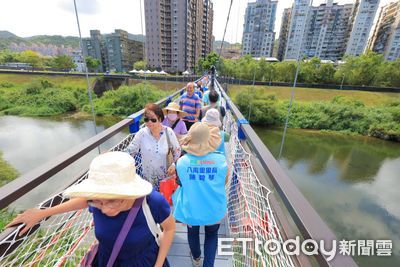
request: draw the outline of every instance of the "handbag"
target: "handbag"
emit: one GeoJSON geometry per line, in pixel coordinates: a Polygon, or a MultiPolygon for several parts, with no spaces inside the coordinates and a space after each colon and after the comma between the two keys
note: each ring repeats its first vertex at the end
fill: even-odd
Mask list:
{"type": "MultiPolygon", "coordinates": [[[[133,223],[142,204],[144,197],[135,200],[135,202],[128,215],[124,223],[114,244],[112,252],[107,264],[107,267],[112,267],[119,253],[125,239],[133,223]]],[[[95,261],[98,249],[98,243],[91,245],[89,250],[82,259],[79,266],[86,267],[92,267],[95,261]]]]}
{"type": "MultiPolygon", "coordinates": [[[[177,188],[178,186],[176,182],[176,175],[172,176],[167,179],[160,181],[159,186],[160,193],[163,195],[170,205],[172,205],[172,195],[177,188]]],[[[172,153],[173,148],[170,141],[168,132],[168,128],[166,128],[166,135],[168,146],[168,150],[166,158],[167,166],[168,169],[174,161],[173,158],[173,151],[172,153]]]]}
{"type": "Polygon", "coordinates": [[[166,165],[167,169],[171,166],[174,161],[173,154],[173,149],[172,145],[170,141],[168,130],[168,128],[166,128],[166,134],[168,149],[166,157],[166,165]]]}
{"type": "Polygon", "coordinates": [[[160,193],[163,195],[170,205],[172,205],[172,195],[178,187],[178,185],[176,182],[176,175],[173,176],[168,179],[162,180],[161,179],[159,186],[160,193]]]}

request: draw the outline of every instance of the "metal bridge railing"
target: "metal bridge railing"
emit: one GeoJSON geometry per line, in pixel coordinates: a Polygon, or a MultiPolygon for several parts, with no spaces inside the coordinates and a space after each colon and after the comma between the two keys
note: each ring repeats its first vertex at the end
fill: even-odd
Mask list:
{"type": "MultiPolygon", "coordinates": [[[[238,124],[238,137],[249,146],[251,152],[257,159],[269,177],[258,176],[258,181],[267,188],[269,184],[266,179],[269,179],[277,193],[278,193],[295,224],[304,239],[312,239],[318,242],[323,239],[326,245],[326,249],[331,250],[330,244],[332,244],[332,240],[337,240],[337,238],[288,176],[280,165],[270,152],[226,93],[222,90],[222,86],[216,81],[215,86],[219,91],[225,100],[227,109],[231,112],[238,124]]],[[[329,261],[320,250],[316,258],[320,266],[327,266],[348,267],[357,266],[351,256],[344,256],[338,253],[333,260],[329,261]]]]}

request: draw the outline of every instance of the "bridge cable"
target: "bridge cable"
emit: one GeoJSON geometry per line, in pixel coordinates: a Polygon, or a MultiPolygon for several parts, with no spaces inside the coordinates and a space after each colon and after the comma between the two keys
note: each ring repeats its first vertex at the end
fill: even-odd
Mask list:
{"type": "MultiPolygon", "coordinates": [[[[85,70],[85,74],[87,83],[87,88],[91,110],[93,123],[95,135],[97,135],[96,120],[95,112],[93,102],[92,95],[89,78],[88,69],[85,56],[84,53],[84,48],[83,43],[80,26],[78,13],[76,4],[76,0],[73,0],[78,29],[79,35],[80,40],[81,52],[83,58],[83,62],[85,70]]],[[[100,144],[97,148],[100,155],[100,144]]]]}
{"type": "Polygon", "coordinates": [[[233,0],[231,0],[228,13],[225,26],[223,37],[219,53],[218,58],[216,64],[219,64],[221,56],[224,43],[225,37],[226,32],[230,16],[231,8],[232,8],[233,0]]]}
{"type": "Polygon", "coordinates": [[[247,119],[250,124],[251,111],[253,103],[253,98],[252,96],[254,95],[255,81],[256,74],[257,70],[257,67],[255,67],[254,71],[252,84],[251,95],[250,94],[250,90],[248,90],[249,102],[249,106],[248,119],[247,119]]]}
{"type": "MultiPolygon", "coordinates": [[[[291,93],[291,96],[289,105],[285,122],[284,130],[283,134],[279,153],[278,158],[279,159],[281,158],[283,150],[285,138],[286,136],[289,118],[293,102],[295,94],[295,89],[297,85],[298,76],[300,68],[300,57],[304,38],[307,26],[307,21],[310,9],[307,9],[306,14],[305,21],[303,29],[302,37],[300,42],[298,51],[297,56],[297,64],[295,76],[291,93]]],[[[309,6],[309,8],[312,6],[313,0],[311,0],[311,2],[309,6]]],[[[289,29],[290,33],[291,29],[289,29]]],[[[294,10],[294,5],[293,8],[294,10]]]]}

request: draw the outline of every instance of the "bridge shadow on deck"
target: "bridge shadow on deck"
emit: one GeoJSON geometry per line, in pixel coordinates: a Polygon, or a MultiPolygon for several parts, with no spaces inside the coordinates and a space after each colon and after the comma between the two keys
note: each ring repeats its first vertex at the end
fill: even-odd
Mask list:
{"type": "MultiPolygon", "coordinates": [[[[173,243],[167,257],[171,267],[188,267],[192,266],[189,246],[187,238],[187,226],[180,223],[176,223],[176,230],[173,243]]],[[[214,267],[229,267],[233,266],[232,258],[228,256],[222,256],[216,255],[214,267]]],[[[227,227],[226,220],[224,220],[219,228],[218,237],[227,237],[228,231],[227,227]]],[[[202,258],[204,255],[204,248],[203,250],[205,236],[204,231],[204,227],[200,227],[200,239],[202,254],[202,258]]]]}

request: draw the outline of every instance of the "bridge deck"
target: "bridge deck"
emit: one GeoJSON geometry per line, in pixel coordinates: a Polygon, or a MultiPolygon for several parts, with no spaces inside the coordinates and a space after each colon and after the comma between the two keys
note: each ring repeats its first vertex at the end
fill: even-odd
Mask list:
{"type": "MultiPolygon", "coordinates": [[[[187,238],[187,227],[180,223],[176,223],[176,231],[173,243],[168,255],[168,260],[171,266],[192,266],[189,246],[187,238]]],[[[216,255],[215,267],[228,267],[233,266],[231,257],[225,256],[220,256],[216,255]]],[[[227,237],[227,227],[225,219],[221,225],[218,233],[219,237],[227,237]]],[[[202,254],[203,258],[204,232],[204,227],[200,227],[200,239],[202,254]]]]}

